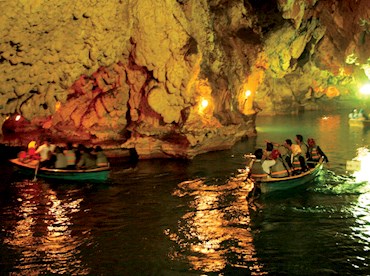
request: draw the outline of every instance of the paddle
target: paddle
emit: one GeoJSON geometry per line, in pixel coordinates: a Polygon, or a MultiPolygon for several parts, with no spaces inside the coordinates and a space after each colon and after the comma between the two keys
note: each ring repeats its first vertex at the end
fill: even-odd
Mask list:
{"type": "Polygon", "coordinates": [[[249,173],[251,169],[256,158],[257,157],[253,154],[252,153],[248,154],[244,154],[243,157],[250,160],[248,166],[247,164],[247,168],[248,178],[253,182],[253,186],[252,188],[248,193],[247,197],[245,198],[247,199],[249,204],[251,204],[255,201],[254,200],[258,198],[261,192],[259,185],[259,183],[253,179],[249,177],[249,173]],[[257,196],[256,194],[257,192],[257,196]]]}
{"type": "Polygon", "coordinates": [[[39,167],[40,161],[38,161],[36,166],[35,171],[34,177],[32,181],[34,182],[37,181],[37,174],[39,167]]]}

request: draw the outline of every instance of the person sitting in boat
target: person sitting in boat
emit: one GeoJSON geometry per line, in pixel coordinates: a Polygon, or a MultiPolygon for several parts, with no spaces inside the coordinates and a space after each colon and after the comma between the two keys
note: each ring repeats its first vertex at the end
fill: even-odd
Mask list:
{"type": "Polygon", "coordinates": [[[285,161],[291,170],[292,167],[291,158],[292,151],[291,148],[292,144],[293,144],[291,139],[286,139],[283,144],[278,149],[281,154],[281,156],[285,161]]]}
{"type": "Polygon", "coordinates": [[[319,161],[321,157],[323,157],[325,162],[329,162],[328,158],[327,157],[320,147],[318,146],[313,138],[308,138],[307,142],[309,149],[308,148],[309,152],[308,164],[310,167],[314,167],[315,163],[319,161]]]}
{"type": "Polygon", "coordinates": [[[304,141],[303,136],[300,134],[296,134],[295,140],[297,145],[298,144],[300,146],[301,150],[301,154],[306,160],[308,157],[308,146],[304,141]]]}
{"type": "Polygon", "coordinates": [[[63,152],[62,148],[58,146],[55,148],[54,155],[55,156],[54,159],[55,159],[54,164],[54,168],[59,169],[63,169],[67,168],[67,159],[63,152]]]}
{"type": "Polygon", "coordinates": [[[50,159],[52,158],[55,147],[55,145],[51,143],[51,141],[49,138],[44,140],[43,144],[38,147],[35,153],[40,155],[40,167],[50,167],[54,166],[54,161],[50,159]]]}
{"type": "Polygon", "coordinates": [[[250,177],[256,180],[256,179],[265,178],[269,175],[270,171],[270,167],[275,164],[275,160],[263,160],[263,150],[260,148],[254,152],[255,158],[255,159],[250,170],[250,177]]]}
{"type": "Polygon", "coordinates": [[[266,141],[266,149],[264,150],[262,159],[267,160],[265,159],[270,159],[270,160],[272,159],[271,155],[272,151],[274,148],[274,147],[273,143],[272,143],[268,141],[266,141]]]}
{"type": "Polygon", "coordinates": [[[79,169],[91,169],[96,168],[96,157],[91,154],[92,150],[91,148],[88,148],[83,145],[79,145],[79,147],[78,149],[81,155],[80,154],[80,158],[76,166],[78,170],[79,169]]]}
{"type": "Polygon", "coordinates": [[[96,157],[96,166],[99,167],[108,167],[109,165],[108,160],[101,146],[96,146],[93,152],[93,153],[96,157]]]}
{"type": "Polygon", "coordinates": [[[367,115],[363,109],[360,109],[358,113],[358,119],[363,120],[368,120],[368,116],[367,115]]]}
{"type": "Polygon", "coordinates": [[[350,113],[348,117],[350,118],[348,119],[358,119],[359,117],[359,113],[357,109],[355,108],[354,108],[351,113],[350,113]]]}
{"type": "Polygon", "coordinates": [[[292,150],[291,152],[292,140],[290,139],[286,139],[283,144],[273,143],[277,148],[280,153],[281,157],[286,163],[289,167],[290,168],[292,168],[291,160],[291,156],[292,150]]]}
{"type": "Polygon", "coordinates": [[[271,154],[271,157],[275,160],[275,164],[271,166],[270,171],[270,172],[271,177],[282,178],[280,177],[285,177],[289,176],[291,172],[289,167],[286,163],[285,160],[282,159],[280,153],[277,149],[274,149],[271,154]]]}
{"type": "Polygon", "coordinates": [[[76,167],[76,151],[73,146],[71,142],[67,142],[66,147],[66,148],[63,153],[64,153],[65,156],[67,161],[67,169],[75,169],[76,167]]]}
{"type": "Polygon", "coordinates": [[[36,153],[36,141],[30,141],[26,149],[19,152],[18,157],[19,160],[24,163],[28,163],[34,160],[39,160],[40,158],[39,154],[36,153]]]}
{"type": "Polygon", "coordinates": [[[292,151],[291,160],[293,171],[293,175],[299,174],[302,172],[308,171],[307,170],[307,168],[305,159],[302,155],[302,151],[300,146],[297,144],[293,144],[291,147],[292,151]]]}
{"type": "Polygon", "coordinates": [[[29,142],[28,147],[27,154],[29,159],[34,160],[38,160],[40,159],[40,155],[37,153],[36,152],[36,148],[37,142],[33,140],[34,141],[29,142]]]}

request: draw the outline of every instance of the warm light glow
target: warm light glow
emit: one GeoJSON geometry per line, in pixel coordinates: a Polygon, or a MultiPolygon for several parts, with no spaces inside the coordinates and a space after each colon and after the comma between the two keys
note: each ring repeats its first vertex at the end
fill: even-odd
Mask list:
{"type": "Polygon", "coordinates": [[[21,115],[17,115],[15,119],[15,121],[19,121],[21,119],[21,115]]]}
{"type": "Polygon", "coordinates": [[[360,93],[366,95],[370,95],[370,84],[367,84],[363,85],[360,89],[360,93]]]}
{"type": "Polygon", "coordinates": [[[250,90],[246,90],[245,95],[246,99],[247,98],[251,95],[251,91],[250,90]]]}
{"type": "Polygon", "coordinates": [[[369,175],[370,167],[370,153],[369,149],[368,149],[364,147],[357,149],[357,155],[354,159],[354,161],[359,161],[359,165],[358,170],[354,171],[353,176],[355,176],[356,180],[356,182],[361,182],[365,181],[370,182],[370,173],[369,175]]]}
{"type": "Polygon", "coordinates": [[[201,101],[201,105],[204,110],[208,105],[209,104],[208,100],[204,99],[201,101]]]}
{"type": "Polygon", "coordinates": [[[72,196],[67,198],[59,199],[57,193],[43,184],[36,182],[25,181],[16,183],[15,187],[18,192],[17,199],[18,203],[16,208],[12,211],[17,218],[12,225],[8,226],[7,235],[4,236],[3,243],[13,248],[19,253],[19,259],[22,260],[17,266],[18,271],[27,271],[26,275],[36,275],[45,274],[56,275],[65,274],[66,271],[74,271],[76,275],[90,275],[90,269],[81,258],[80,245],[86,243],[85,239],[89,236],[90,229],[85,226],[83,228],[85,233],[81,235],[72,234],[72,229],[75,213],[81,213],[81,204],[83,198],[72,196]],[[53,264],[48,266],[44,264],[53,264]]]}
{"type": "Polygon", "coordinates": [[[229,257],[233,254],[239,255],[237,262],[234,266],[242,267],[249,271],[249,275],[267,275],[264,271],[264,267],[256,256],[253,237],[249,227],[250,223],[249,207],[246,203],[246,195],[251,189],[252,185],[244,182],[245,174],[241,177],[232,178],[224,184],[210,185],[209,181],[204,179],[198,179],[181,182],[174,194],[181,197],[184,195],[194,197],[190,204],[188,213],[184,214],[177,224],[177,229],[166,229],[165,233],[172,241],[176,243],[179,251],[173,253],[172,258],[175,260],[182,256],[186,256],[192,268],[197,271],[202,271],[205,273],[216,273],[224,269],[231,264],[229,257]],[[229,204],[225,206],[225,197],[233,194],[233,200],[229,204]]]}
{"type": "Polygon", "coordinates": [[[61,106],[61,102],[57,101],[55,104],[55,111],[58,111],[59,110],[61,106]]]}
{"type": "Polygon", "coordinates": [[[201,99],[198,105],[198,110],[200,114],[205,115],[210,112],[209,111],[207,108],[207,106],[208,108],[210,104],[208,100],[204,98],[201,98],[201,99]],[[206,110],[207,109],[207,112],[206,110]]]}
{"type": "Polygon", "coordinates": [[[339,90],[335,87],[334,86],[330,86],[325,90],[326,92],[326,96],[330,98],[338,97],[340,94],[339,90]]]}

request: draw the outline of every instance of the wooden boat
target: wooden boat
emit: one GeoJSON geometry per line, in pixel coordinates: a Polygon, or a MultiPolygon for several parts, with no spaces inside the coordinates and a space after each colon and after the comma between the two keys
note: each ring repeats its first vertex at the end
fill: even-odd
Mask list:
{"type": "Polygon", "coordinates": [[[370,120],[358,119],[349,119],[349,126],[355,127],[370,128],[370,120]]]}
{"type": "Polygon", "coordinates": [[[281,190],[285,190],[304,185],[310,182],[315,179],[315,178],[323,168],[323,157],[315,166],[307,171],[300,174],[287,177],[277,178],[267,177],[269,178],[262,178],[254,180],[257,185],[259,185],[262,193],[267,193],[281,190]]]}
{"type": "Polygon", "coordinates": [[[41,168],[37,168],[37,173],[35,174],[38,161],[34,160],[27,163],[25,163],[16,158],[8,160],[19,169],[21,173],[27,175],[34,176],[42,178],[56,179],[61,180],[89,181],[105,181],[109,178],[110,167],[102,167],[91,169],[59,169],[41,168]]]}

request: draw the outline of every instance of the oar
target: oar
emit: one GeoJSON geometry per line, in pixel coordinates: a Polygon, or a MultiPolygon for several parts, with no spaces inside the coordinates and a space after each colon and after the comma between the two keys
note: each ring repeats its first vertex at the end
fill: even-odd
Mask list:
{"type": "Polygon", "coordinates": [[[38,161],[36,166],[35,171],[34,177],[32,181],[34,182],[37,181],[37,175],[39,167],[40,161],[38,161]]]}
{"type": "Polygon", "coordinates": [[[244,158],[250,158],[250,161],[248,165],[247,164],[248,172],[248,177],[253,183],[253,187],[251,191],[250,190],[246,198],[250,204],[254,202],[254,200],[258,198],[261,192],[260,189],[259,185],[260,185],[256,180],[249,177],[249,173],[251,169],[256,158],[256,156],[252,154],[246,154],[245,153],[244,158]],[[256,192],[258,193],[256,197],[256,192]]]}

